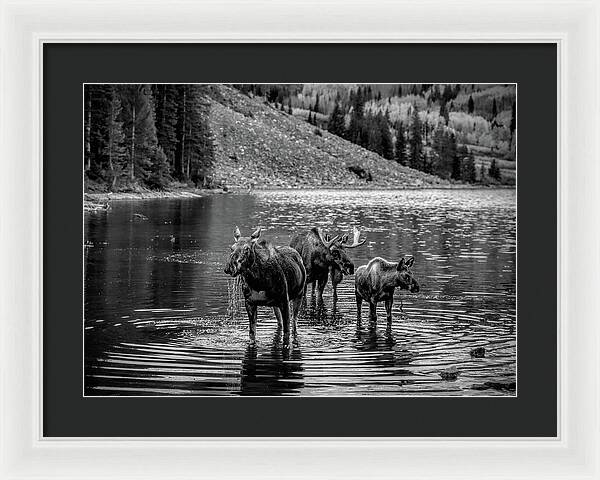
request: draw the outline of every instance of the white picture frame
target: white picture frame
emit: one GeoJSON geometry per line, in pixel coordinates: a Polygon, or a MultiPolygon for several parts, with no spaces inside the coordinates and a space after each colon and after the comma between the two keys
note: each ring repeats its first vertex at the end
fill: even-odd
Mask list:
{"type": "MultiPolygon", "coordinates": [[[[543,2],[527,0],[517,2],[465,0],[459,3],[437,0],[427,2],[349,1],[238,1],[156,2],[152,1],[104,2],[59,0],[47,1],[2,1],[1,129],[0,306],[0,479],[67,478],[285,478],[527,478],[600,479],[600,196],[598,135],[600,131],[599,72],[600,6],[598,1],[543,2]],[[42,434],[42,201],[42,48],[45,42],[546,42],[558,44],[558,232],[557,263],[559,363],[559,432],[557,438],[351,438],[230,438],[226,439],[142,438],[44,438],[42,434]]],[[[550,318],[548,328],[556,328],[550,318]]]]}

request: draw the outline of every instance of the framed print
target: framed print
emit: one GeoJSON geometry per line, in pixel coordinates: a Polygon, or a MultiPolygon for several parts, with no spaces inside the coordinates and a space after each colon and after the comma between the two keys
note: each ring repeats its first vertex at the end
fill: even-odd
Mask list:
{"type": "MultiPolygon", "coordinates": [[[[535,307],[541,315],[533,316],[526,302],[518,302],[518,282],[552,292],[555,288],[547,258],[557,247],[550,239],[557,225],[552,211],[542,216],[535,204],[554,202],[555,171],[517,165],[517,155],[528,156],[532,144],[545,158],[554,155],[556,144],[541,137],[554,129],[555,104],[551,101],[557,84],[547,80],[556,69],[556,46],[543,44],[485,45],[335,45],[172,45],[45,45],[46,136],[66,147],[61,137],[69,117],[79,121],[83,142],[72,146],[84,155],[83,168],[73,171],[75,189],[61,188],[70,171],[58,167],[67,152],[56,155],[46,146],[46,220],[77,206],[84,225],[46,234],[54,254],[46,270],[45,375],[61,379],[45,386],[45,436],[76,436],[96,425],[97,434],[134,436],[142,422],[145,430],[170,431],[172,436],[354,436],[346,410],[427,410],[439,435],[556,436],[555,332],[538,333],[557,305],[551,300],[535,307]],[[335,78],[351,77],[354,64],[377,58],[442,58],[460,60],[470,54],[474,73],[463,67],[459,75],[481,75],[489,58],[487,80],[513,69],[513,83],[335,83],[335,78]],[[240,64],[258,83],[124,83],[127,67],[144,76],[142,57],[151,55],[155,63],[172,62],[169,72],[196,59],[216,77],[221,69],[240,64]],[[307,57],[332,79],[333,83],[265,83],[257,75],[270,76],[269,58],[290,59],[275,70],[298,77],[307,57]],[[69,303],[62,293],[83,290],[82,325],[75,331],[52,309],[69,303]],[[127,62],[113,82],[82,82],[67,75],[66,65],[76,63],[88,79],[107,72],[107,62],[127,62]],[[146,415],[134,412],[151,400],[178,413],[149,423],[146,415]],[[65,258],[72,258],[75,283],[67,288],[52,275],[65,258]],[[174,415],[189,418],[195,409],[227,407],[227,415],[173,422],[174,415]],[[266,420],[267,411],[292,408],[299,421],[293,425],[266,420]],[[516,144],[520,125],[540,135],[540,142],[516,144]],[[543,178],[533,198],[517,186],[543,178]],[[456,412],[463,407],[482,422],[462,422],[456,412]],[[545,87],[519,101],[518,93],[544,81],[545,87]],[[538,338],[533,354],[517,347],[534,335],[538,338]],[[116,420],[114,401],[131,399],[121,410],[127,418],[116,420]],[[527,247],[536,238],[538,256],[522,255],[527,247]],[[82,255],[70,255],[77,236],[84,247],[82,255]],[[72,97],[77,114],[65,116],[72,97]],[[519,325],[517,312],[534,320],[519,325]],[[89,400],[94,400],[94,422],[90,419],[89,400]],[[50,334],[61,332],[55,345],[50,334]],[[473,405],[459,401],[478,398],[473,405]]],[[[366,422],[362,436],[423,436],[424,423],[405,415],[391,415],[386,424],[366,422]]],[[[385,69],[372,68],[369,75],[385,79],[402,75],[386,65],[385,69]]],[[[419,72],[435,81],[436,69],[426,72],[419,72]]]]}
{"type": "Polygon", "coordinates": [[[411,477],[481,476],[492,469],[503,477],[599,478],[598,437],[598,259],[598,73],[598,7],[595,2],[539,7],[527,1],[508,9],[496,3],[472,4],[464,19],[450,5],[434,4],[445,20],[442,35],[427,6],[409,3],[373,5],[373,17],[359,14],[366,5],[230,4],[174,4],[170,9],[142,2],[106,8],[92,3],[73,6],[62,16],[61,2],[43,6],[3,3],[5,45],[2,84],[3,207],[2,346],[2,474],[7,478],[86,476],[132,478],[144,464],[157,476],[348,478],[393,477],[400,471],[411,477]]]}

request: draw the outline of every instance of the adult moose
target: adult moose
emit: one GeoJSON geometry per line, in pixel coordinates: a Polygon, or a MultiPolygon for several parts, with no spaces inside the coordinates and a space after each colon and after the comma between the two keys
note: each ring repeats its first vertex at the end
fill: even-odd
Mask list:
{"type": "Polygon", "coordinates": [[[306,285],[306,272],[301,258],[297,251],[287,246],[275,247],[269,242],[264,240],[258,241],[261,234],[261,227],[257,228],[248,238],[242,238],[238,226],[234,231],[235,242],[231,247],[231,253],[225,268],[225,273],[233,277],[240,276],[242,280],[242,290],[244,295],[246,308],[249,319],[249,333],[251,345],[256,342],[257,306],[272,306],[279,326],[283,328],[284,345],[289,345],[290,323],[290,302],[292,303],[293,335],[295,340],[297,335],[297,316],[304,296],[306,285]]]}
{"type": "Polygon", "coordinates": [[[376,310],[378,302],[384,301],[387,315],[388,326],[391,326],[392,318],[392,309],[394,292],[396,288],[408,290],[412,293],[417,293],[420,289],[419,284],[412,274],[410,269],[414,262],[414,256],[407,259],[403,258],[398,262],[390,262],[380,257],[375,257],[367,264],[357,268],[355,278],[355,291],[357,307],[357,318],[360,323],[361,309],[363,300],[369,303],[371,320],[376,320],[376,310]]]}
{"type": "Polygon", "coordinates": [[[318,293],[318,300],[322,301],[323,292],[331,272],[335,296],[337,287],[343,276],[354,273],[354,265],[345,250],[358,247],[364,244],[366,240],[360,241],[360,231],[354,226],[353,233],[353,244],[348,243],[348,235],[330,237],[324,234],[320,228],[315,227],[305,234],[295,234],[290,241],[290,246],[299,252],[306,270],[307,278],[305,283],[313,285],[313,292],[316,284],[318,293]]]}

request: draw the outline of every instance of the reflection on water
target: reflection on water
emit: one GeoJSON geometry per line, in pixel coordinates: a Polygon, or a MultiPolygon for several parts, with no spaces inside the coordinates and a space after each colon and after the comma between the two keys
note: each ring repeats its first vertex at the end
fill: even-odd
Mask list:
{"type": "Polygon", "coordinates": [[[516,237],[515,194],[514,190],[424,190],[420,191],[348,192],[329,191],[257,192],[252,195],[213,195],[197,199],[150,200],[114,202],[111,211],[85,215],[85,395],[514,395],[516,348],[516,237]],[[263,235],[278,245],[287,244],[291,234],[318,225],[333,233],[350,231],[355,224],[367,235],[367,244],[350,252],[357,267],[377,255],[393,261],[404,255],[415,255],[414,274],[422,286],[419,294],[397,293],[391,328],[387,328],[383,303],[378,306],[379,322],[371,322],[363,308],[363,319],[357,323],[352,276],[343,279],[334,303],[330,284],[320,305],[310,294],[299,319],[299,344],[284,349],[271,308],[259,308],[256,347],[248,347],[248,320],[234,280],[222,273],[236,224],[245,234],[258,225],[267,228],[263,235]],[[460,372],[457,380],[443,380],[439,372],[453,366],[460,372]],[[486,352],[484,358],[472,358],[469,351],[482,345],[486,352]],[[143,221],[134,213],[144,214],[148,219],[143,221]],[[401,313],[399,295],[405,304],[401,313]]]}

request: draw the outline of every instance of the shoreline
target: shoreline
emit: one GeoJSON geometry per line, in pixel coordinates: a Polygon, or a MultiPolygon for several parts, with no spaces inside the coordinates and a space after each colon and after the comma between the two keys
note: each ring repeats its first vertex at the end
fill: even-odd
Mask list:
{"type": "Polygon", "coordinates": [[[382,191],[405,191],[430,190],[515,190],[517,186],[509,185],[465,185],[457,184],[455,185],[446,185],[415,187],[407,187],[385,188],[380,187],[370,188],[359,188],[337,187],[333,186],[325,187],[279,188],[256,188],[251,190],[243,189],[233,189],[229,190],[217,189],[183,189],[164,191],[124,192],[84,192],[84,202],[93,202],[91,203],[124,200],[178,199],[176,198],[186,199],[201,198],[209,195],[230,194],[234,195],[239,194],[250,194],[256,192],[283,191],[322,190],[348,190],[359,191],[363,190],[382,191]]]}

